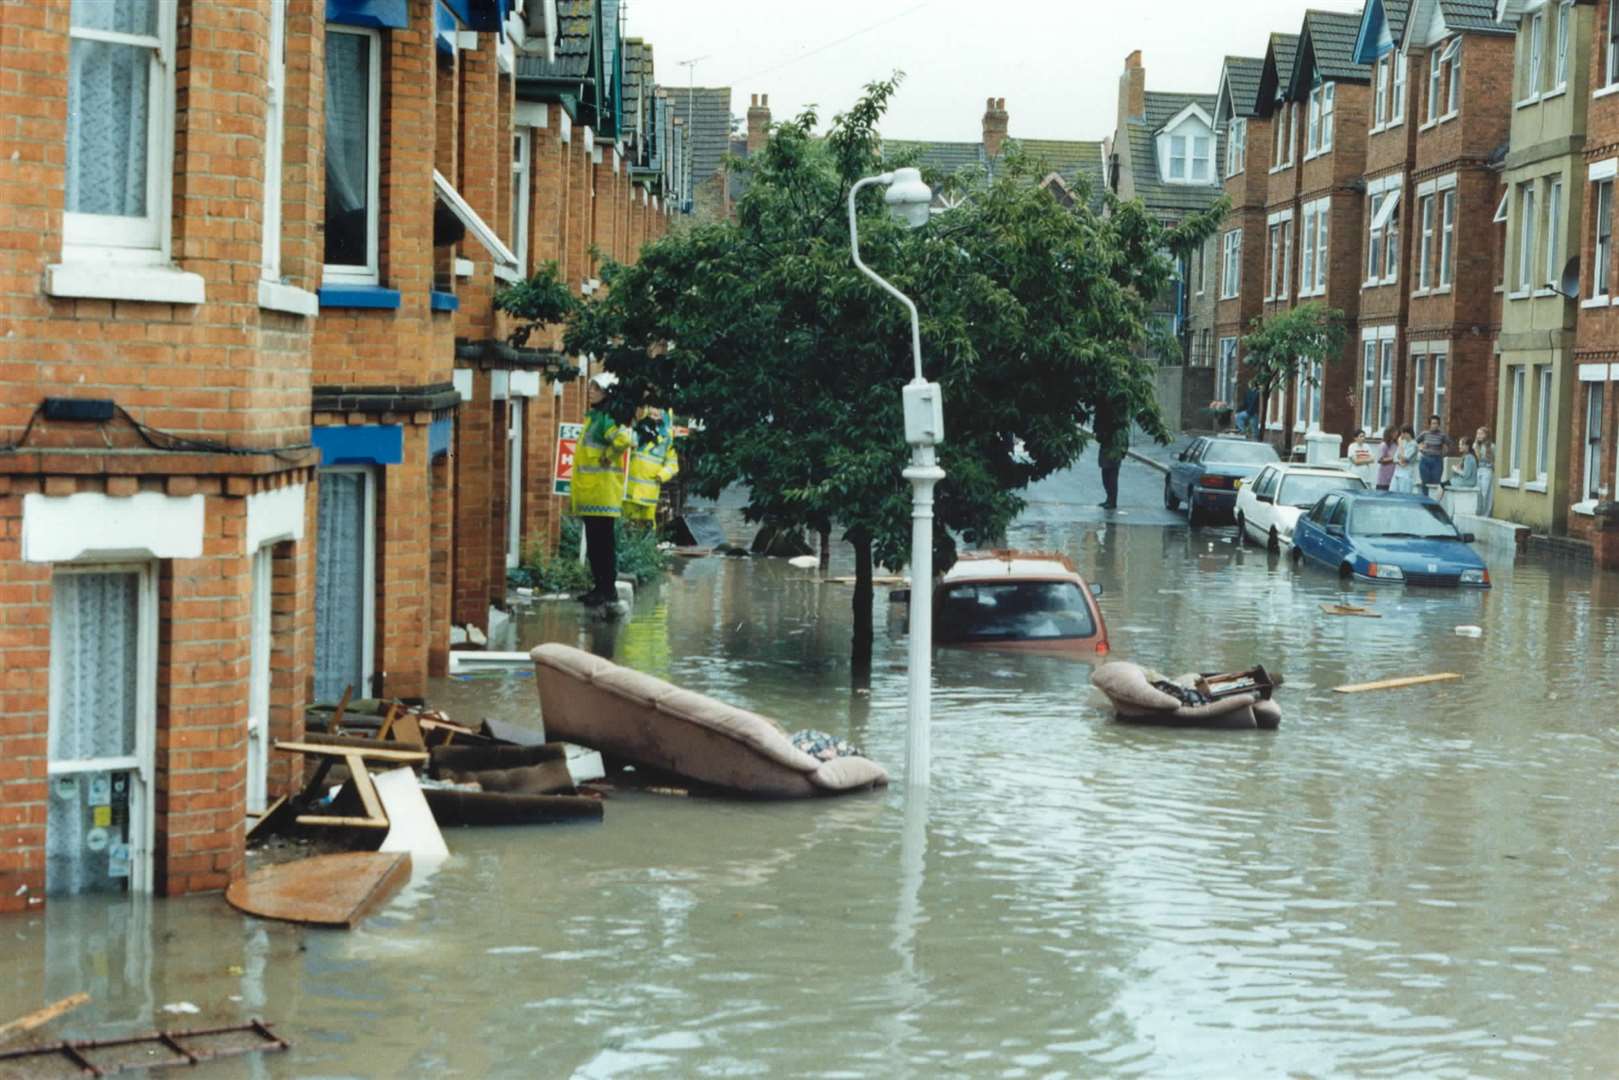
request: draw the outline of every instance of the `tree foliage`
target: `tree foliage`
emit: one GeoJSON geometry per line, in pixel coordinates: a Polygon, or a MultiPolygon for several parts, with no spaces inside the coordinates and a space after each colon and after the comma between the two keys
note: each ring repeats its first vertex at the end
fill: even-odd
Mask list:
{"type": "Polygon", "coordinates": [[[508,339],[510,344],[519,348],[527,346],[534,333],[548,326],[564,324],[579,308],[580,302],[561,279],[558,264],[552,260],[538,268],[530,278],[516,282],[497,293],[494,299],[495,306],[516,319],[508,339]]]}
{"type": "MultiPolygon", "coordinates": [[[[605,267],[606,298],[580,308],[565,337],[569,352],[593,354],[620,378],[606,406],[622,421],[646,400],[702,421],[683,453],[693,490],[710,496],[727,484],[747,484],[749,520],[822,531],[841,526],[867,570],[871,559],[898,570],[909,556],[910,487],[901,475],[910,455],[903,434],[901,387],[912,378],[909,315],[856,270],[851,260],[846,202],[854,181],[895,166],[881,158],[878,126],[899,80],[878,81],[819,138],[813,109],[777,126],[762,150],[740,163],[746,185],[734,219],[670,235],[644,249],[636,265],[605,267]]],[[[1023,506],[1022,488],[1075,462],[1100,414],[1129,418],[1160,440],[1167,434],[1154,397],[1153,364],[1139,355],[1148,340],[1151,300],[1172,280],[1171,252],[1195,244],[1218,228],[1222,207],[1168,230],[1137,204],[1109,200],[1106,215],[1092,210],[1085,190],[1070,209],[1037,184],[1042,171],[1013,147],[992,177],[972,177],[970,197],[913,232],[889,220],[879,188],[861,193],[860,234],[862,258],[919,304],[925,373],[943,386],[946,428],[938,459],[948,475],[936,493],[936,561],[942,569],[954,560],[955,536],[973,546],[998,539],[1023,506]]]]}
{"type": "Polygon", "coordinates": [[[1244,337],[1245,362],[1250,371],[1250,383],[1264,398],[1281,389],[1297,374],[1316,385],[1320,380],[1314,375],[1314,364],[1331,362],[1342,356],[1348,333],[1344,313],[1340,310],[1327,308],[1322,302],[1312,301],[1266,319],[1257,317],[1252,324],[1252,332],[1244,337]]]}

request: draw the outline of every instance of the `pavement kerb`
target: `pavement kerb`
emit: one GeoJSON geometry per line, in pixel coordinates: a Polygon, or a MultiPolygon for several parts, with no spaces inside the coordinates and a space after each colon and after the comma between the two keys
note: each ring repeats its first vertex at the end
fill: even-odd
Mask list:
{"type": "Polygon", "coordinates": [[[1166,475],[1169,470],[1166,465],[1134,450],[1127,450],[1126,453],[1128,457],[1144,464],[1166,475]]]}

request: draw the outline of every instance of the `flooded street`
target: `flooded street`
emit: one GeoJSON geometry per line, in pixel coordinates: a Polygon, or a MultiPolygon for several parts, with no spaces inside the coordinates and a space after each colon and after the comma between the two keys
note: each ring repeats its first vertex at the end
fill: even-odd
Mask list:
{"type": "MultiPolygon", "coordinates": [[[[1115,655],[1171,671],[1264,665],[1287,676],[1277,733],[1142,729],[1113,724],[1082,660],[942,649],[936,654],[932,789],[926,806],[905,797],[905,644],[879,595],[877,650],[869,692],[850,685],[850,590],[776,560],[686,560],[620,624],[583,622],[575,605],[534,605],[519,621],[520,646],[562,640],[782,720],[847,737],[890,768],[896,784],[878,794],[764,805],[621,793],[598,826],[448,831],[452,858],[356,932],[317,932],[238,916],[217,896],[158,902],[53,901],[42,915],[5,919],[0,1019],[83,989],[95,1000],[56,1028],[65,1037],[263,1015],[295,1045],[291,1053],[210,1066],[207,1076],[1049,1076],[1611,1075],[1619,1045],[1619,725],[1619,577],[1568,564],[1493,564],[1494,590],[1441,593],[1352,586],[1237,544],[1232,529],[1191,530],[1161,510],[1158,473],[1127,463],[1122,514],[1103,519],[1093,462],[1039,486],[1012,543],[1067,551],[1103,595],[1115,655]],[[1331,686],[1434,671],[1461,672],[1461,682],[1390,692],[1337,696],[1331,686]],[[1383,618],[1331,618],[1320,607],[1347,594],[1383,618]],[[163,1012],[181,1001],[201,1007],[197,1017],[163,1012]]],[[[481,675],[437,684],[433,701],[457,719],[533,722],[538,710],[531,676],[481,675]]],[[[738,514],[724,511],[734,543],[748,539],[738,514]]]]}

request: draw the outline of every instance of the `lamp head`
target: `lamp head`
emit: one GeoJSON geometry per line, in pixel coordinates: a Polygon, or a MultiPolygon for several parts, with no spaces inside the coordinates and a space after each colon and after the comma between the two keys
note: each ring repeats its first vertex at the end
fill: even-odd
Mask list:
{"type": "Polygon", "coordinates": [[[892,173],[892,179],[884,196],[884,200],[894,220],[913,229],[926,224],[929,220],[933,193],[923,181],[919,170],[915,168],[901,168],[892,173]]]}

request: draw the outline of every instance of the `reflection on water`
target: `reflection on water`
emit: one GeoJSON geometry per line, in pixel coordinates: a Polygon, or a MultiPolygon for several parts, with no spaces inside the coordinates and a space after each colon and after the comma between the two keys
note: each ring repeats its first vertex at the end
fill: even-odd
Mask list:
{"type": "MultiPolygon", "coordinates": [[[[295,1041],[292,1054],[218,1066],[216,1075],[681,1076],[1552,1074],[1608,1071],[1619,1039],[1619,855],[1613,794],[1619,659],[1619,584],[1574,566],[1495,567],[1495,590],[1435,594],[1350,586],[1232,543],[1226,531],[1078,526],[1047,520],[1013,534],[1017,544],[1065,549],[1100,584],[1115,653],[1173,671],[1263,664],[1288,676],[1279,733],[1167,731],[1110,724],[1083,662],[1056,656],[940,649],[935,666],[934,779],[924,813],[897,787],[871,796],[778,806],[621,794],[600,826],[451,832],[451,860],[357,932],[317,933],[240,918],[213,897],[145,905],[74,899],[4,924],[7,966],[23,976],[0,988],[0,1017],[84,988],[97,1000],[61,1026],[68,1034],[104,1034],[164,1023],[163,1003],[196,1001],[208,1019],[267,1014],[295,1041]],[[1342,696],[1333,685],[1437,670],[1462,672],[1463,681],[1418,690],[1342,696]],[[1348,595],[1382,619],[1331,618],[1319,609],[1348,595]],[[1480,640],[1454,635],[1462,623],[1484,627],[1480,640]]],[[[521,641],[564,640],[782,719],[847,737],[902,774],[905,712],[904,638],[880,630],[869,693],[850,689],[848,590],[777,562],[714,558],[685,562],[621,624],[582,620],[572,605],[537,605],[519,618],[521,641]]],[[[483,674],[435,686],[435,700],[460,719],[536,717],[532,677],[483,674]]]]}

